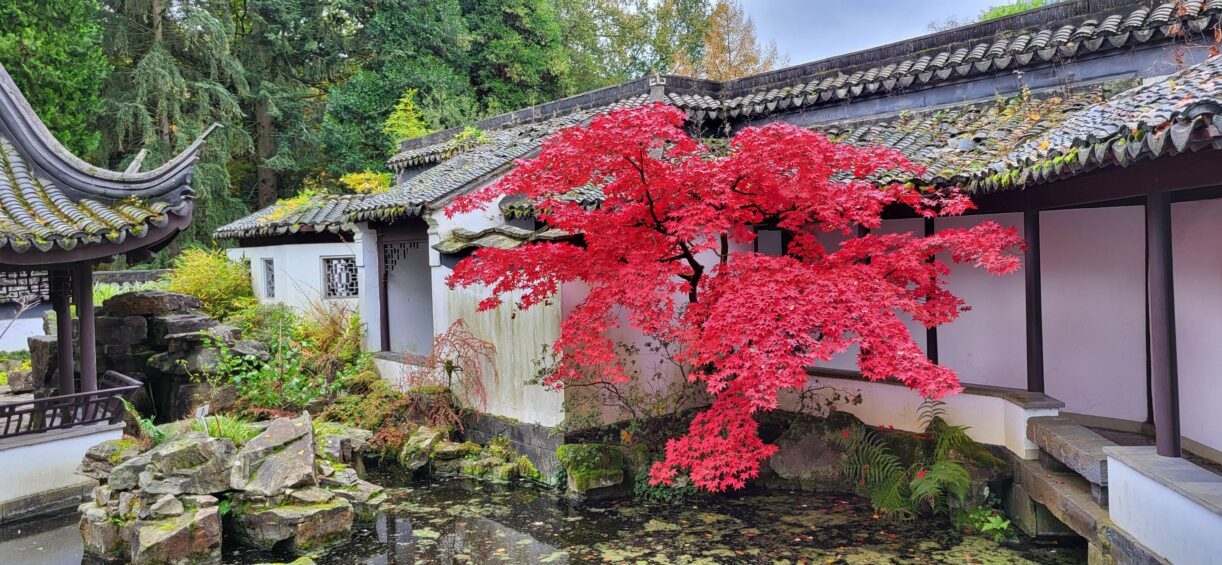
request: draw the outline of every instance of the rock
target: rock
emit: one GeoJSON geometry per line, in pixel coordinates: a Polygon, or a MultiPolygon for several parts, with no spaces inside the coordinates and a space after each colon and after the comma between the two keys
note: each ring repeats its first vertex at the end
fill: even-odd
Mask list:
{"type": "Polygon", "coordinates": [[[202,432],[186,432],[172,438],[147,453],[152,461],[140,476],[139,484],[142,490],[151,494],[210,494],[222,492],[229,489],[228,474],[236,449],[232,441],[226,438],[213,438],[202,432]]]}
{"type": "Polygon", "coordinates": [[[323,486],[344,487],[355,485],[360,479],[358,473],[352,467],[341,467],[337,469],[333,469],[330,475],[320,478],[320,482],[323,486]]]}
{"type": "Polygon", "coordinates": [[[85,554],[95,556],[109,560],[126,560],[129,554],[128,543],[121,537],[121,527],[117,520],[112,520],[106,508],[98,506],[92,502],[87,502],[80,505],[78,509],[81,515],[79,526],[85,554]]]}
{"type": "Polygon", "coordinates": [[[234,524],[238,539],[251,546],[265,549],[284,547],[293,552],[300,553],[315,551],[346,540],[350,534],[354,517],[352,505],[346,500],[338,496],[327,502],[316,504],[285,504],[273,506],[263,502],[239,501],[235,506],[234,524]]]}
{"type": "Polygon", "coordinates": [[[176,334],[186,334],[195,333],[218,325],[217,321],[206,314],[195,312],[169,314],[152,318],[149,327],[149,338],[151,343],[157,346],[166,346],[166,336],[176,334]]]}
{"type": "Polygon", "coordinates": [[[159,517],[180,516],[184,511],[184,504],[172,495],[166,494],[153,503],[149,508],[150,513],[154,516],[159,517]]]}
{"type": "Polygon", "coordinates": [[[217,506],[219,501],[216,497],[209,495],[188,495],[181,497],[183,503],[189,506],[201,508],[206,507],[217,506]]]}
{"type": "Polygon", "coordinates": [[[840,460],[841,452],[832,445],[825,437],[825,432],[817,427],[795,437],[784,437],[775,443],[779,449],[766,463],[781,480],[796,482],[800,487],[817,488],[822,485],[827,488],[839,483],[842,474],[840,460]]]}
{"type": "Polygon", "coordinates": [[[467,455],[480,452],[480,446],[472,442],[459,443],[448,441],[441,441],[434,446],[432,453],[435,460],[440,460],[445,461],[462,458],[467,455]]]}
{"type": "Polygon", "coordinates": [[[422,426],[415,430],[406,442],[400,452],[398,459],[399,463],[408,470],[416,470],[428,463],[430,455],[435,444],[442,439],[442,431],[422,426]]]}
{"type": "Polygon", "coordinates": [[[373,435],[370,431],[335,423],[326,423],[319,426],[315,442],[320,456],[328,461],[351,465],[355,462],[360,460],[362,455],[370,448],[368,441],[373,435]]]}
{"type": "Polygon", "coordinates": [[[58,385],[57,380],[58,359],[57,340],[54,336],[45,335],[27,337],[27,342],[31,357],[30,356],[32,378],[39,382],[58,385]]]}
{"type": "Polygon", "coordinates": [[[368,522],[374,520],[380,507],[387,499],[387,495],[382,487],[366,481],[358,479],[355,483],[349,486],[332,488],[331,492],[352,504],[357,521],[368,522]]]}
{"type": "Polygon", "coordinates": [[[144,472],[151,462],[151,457],[147,454],[141,454],[124,461],[113,468],[107,480],[110,487],[117,491],[125,491],[134,489],[138,487],[140,474],[144,472]]]}
{"type": "Polygon", "coordinates": [[[132,542],[131,562],[135,565],[185,563],[220,563],[222,535],[219,507],[207,507],[163,519],[138,522],[132,542]]]}
{"type": "Polygon", "coordinates": [[[579,497],[592,499],[613,497],[622,494],[628,485],[625,480],[623,451],[617,447],[599,444],[564,444],[557,451],[557,457],[566,469],[568,493],[579,497]]]}
{"type": "Polygon", "coordinates": [[[294,503],[305,504],[321,504],[331,500],[336,496],[327,490],[317,487],[308,487],[301,489],[290,490],[288,494],[290,500],[294,503]]]}
{"type": "MultiPolygon", "coordinates": [[[[141,454],[139,444],[134,440],[122,438],[102,442],[89,448],[76,472],[87,477],[103,481],[109,480],[114,467],[141,454]]],[[[117,490],[125,490],[121,488],[111,486],[117,490]]],[[[138,476],[138,471],[132,476],[138,476]]]]}
{"type": "Polygon", "coordinates": [[[32,392],[41,387],[42,383],[38,382],[33,378],[33,373],[29,370],[16,370],[8,372],[8,385],[11,392],[16,393],[21,393],[32,392]]]}
{"type": "Polygon", "coordinates": [[[124,345],[129,346],[143,343],[148,337],[147,319],[143,316],[135,315],[127,316],[102,316],[95,319],[95,335],[97,343],[112,345],[124,345]]]}
{"type": "Polygon", "coordinates": [[[305,413],[301,417],[292,419],[283,418],[274,420],[266,430],[248,442],[237,455],[229,479],[231,488],[256,495],[269,496],[279,494],[289,488],[318,485],[318,481],[314,466],[314,450],[312,424],[309,414],[305,413]]]}
{"type": "Polygon", "coordinates": [[[201,299],[187,295],[154,290],[147,291],[137,291],[120,294],[110,298],[103,304],[102,309],[105,314],[111,316],[157,316],[173,312],[198,309],[202,306],[201,299]]]}

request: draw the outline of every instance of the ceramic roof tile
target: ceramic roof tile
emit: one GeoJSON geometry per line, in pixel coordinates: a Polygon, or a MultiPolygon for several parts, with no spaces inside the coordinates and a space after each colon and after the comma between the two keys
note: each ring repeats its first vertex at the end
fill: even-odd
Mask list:
{"type": "Polygon", "coordinates": [[[286,199],[217,229],[212,236],[217,239],[228,239],[268,237],[303,232],[326,232],[337,233],[354,231],[354,226],[347,218],[347,214],[354,205],[369,197],[365,195],[318,194],[312,196],[286,199]]]}

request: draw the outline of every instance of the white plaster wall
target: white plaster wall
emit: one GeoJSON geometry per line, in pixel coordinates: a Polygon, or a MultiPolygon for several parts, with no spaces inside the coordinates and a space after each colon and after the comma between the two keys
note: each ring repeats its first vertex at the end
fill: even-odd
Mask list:
{"type": "Polygon", "coordinates": [[[1146,393],[1146,336],[1144,208],[1139,206],[1050,211],[1040,213],[1045,375],[1046,393],[1066,403],[1064,411],[1141,422],[1147,418],[1146,393]]]}
{"type": "Polygon", "coordinates": [[[1182,435],[1217,450],[1222,450],[1222,416],[1218,415],[1222,402],[1222,220],[1222,199],[1172,204],[1173,253],[1180,403],[1182,435]]]}
{"type": "MultiPolygon", "coordinates": [[[[1025,302],[1024,279],[1021,272],[1003,276],[994,275],[968,264],[954,264],[945,258],[953,271],[948,280],[948,288],[967,303],[971,309],[952,322],[938,328],[939,363],[956,371],[961,382],[1026,389],[1025,335],[1025,302]]],[[[986,219],[1017,228],[1022,235],[1022,214],[999,214],[941,218],[936,219],[936,229],[966,228],[986,219]]]]}
{"type": "MultiPolygon", "coordinates": [[[[59,439],[7,448],[0,448],[0,467],[3,471],[4,479],[0,481],[0,504],[6,503],[40,493],[87,483],[91,480],[75,473],[88,448],[104,441],[122,437],[122,429],[103,424],[97,426],[101,431],[59,439]]],[[[54,434],[59,434],[64,432],[48,432],[54,434]]]]}
{"type": "Polygon", "coordinates": [[[382,315],[379,293],[378,248],[377,230],[372,230],[366,222],[357,226],[355,237],[360,243],[357,254],[359,285],[358,307],[365,333],[365,351],[377,352],[381,350],[380,322],[382,315]]]}
{"type": "Polygon", "coordinates": [[[389,319],[389,345],[392,352],[423,356],[427,356],[431,351],[434,332],[444,331],[445,326],[434,328],[432,283],[429,242],[423,240],[407,243],[406,255],[397,261],[387,275],[387,292],[386,315],[389,319]]]}
{"type": "Polygon", "coordinates": [[[504,219],[494,203],[485,209],[448,218],[440,211],[431,217],[429,236],[431,285],[433,294],[433,314],[435,331],[442,332],[456,320],[463,319],[471,333],[496,345],[495,364],[500,377],[496,382],[488,381],[483,383],[488,394],[487,413],[515,419],[527,423],[555,426],[564,420],[563,393],[526,383],[535,376],[542,346],[551,344],[558,337],[561,311],[559,302],[538,305],[526,311],[515,309],[513,297],[506,297],[505,303],[493,311],[476,312],[479,301],[489,295],[484,288],[449,288],[445,281],[453,270],[441,264],[439,254],[430,247],[448,236],[450,231],[458,227],[476,231],[502,224],[504,219]]]}
{"type": "Polygon", "coordinates": [[[233,248],[227,251],[229,257],[234,260],[249,259],[255,295],[261,303],[273,302],[286,304],[301,309],[307,308],[311,303],[323,300],[344,302],[356,307],[359,298],[323,299],[323,276],[322,257],[351,256],[357,259],[358,273],[364,266],[361,242],[355,241],[351,243],[327,243],[295,244],[233,248]],[[265,279],[263,259],[273,259],[275,274],[275,297],[269,299],[265,294],[265,279]]]}
{"type": "Polygon", "coordinates": [[[1114,523],[1139,542],[1171,563],[1188,565],[1218,563],[1222,550],[1222,516],[1199,505],[1177,492],[1144,475],[1110,456],[1107,461],[1108,481],[1108,512],[1114,523]]]}

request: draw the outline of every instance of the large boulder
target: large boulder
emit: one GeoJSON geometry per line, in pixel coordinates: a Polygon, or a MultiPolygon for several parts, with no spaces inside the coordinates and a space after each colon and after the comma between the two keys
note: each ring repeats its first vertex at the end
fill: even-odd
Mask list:
{"type": "Polygon", "coordinates": [[[100,506],[93,500],[80,504],[78,509],[81,515],[79,523],[84,552],[88,555],[99,557],[108,560],[125,560],[130,556],[128,540],[124,539],[121,520],[114,519],[106,506],[100,506]]]}
{"type": "Polygon", "coordinates": [[[308,489],[306,496],[292,497],[276,497],[280,499],[241,498],[233,505],[235,532],[239,540],[248,545],[266,549],[282,547],[296,553],[304,553],[318,550],[348,540],[355,515],[351,503],[322,489],[308,489]]]}
{"type": "Polygon", "coordinates": [[[27,337],[27,344],[30,352],[31,372],[32,376],[36,381],[50,384],[54,382],[57,387],[58,351],[57,338],[49,335],[40,335],[27,337]]]}
{"type": "Polygon", "coordinates": [[[831,489],[840,483],[842,474],[840,460],[842,452],[829,441],[825,432],[820,429],[811,429],[806,432],[783,438],[776,442],[778,450],[766,463],[783,484],[790,484],[792,488],[801,488],[805,490],[831,489]]]}
{"type": "Polygon", "coordinates": [[[305,413],[300,417],[291,419],[285,418],[274,420],[265,431],[246,443],[236,456],[229,478],[231,488],[254,495],[267,496],[279,495],[289,488],[318,485],[318,479],[314,464],[315,455],[312,423],[309,414],[305,413]]]}
{"type": "Polygon", "coordinates": [[[95,319],[95,335],[97,343],[111,345],[129,346],[142,343],[148,338],[148,327],[146,317],[137,315],[130,315],[126,316],[102,316],[95,319]]]}
{"type": "Polygon", "coordinates": [[[210,494],[222,492],[229,489],[228,474],[236,449],[232,441],[226,438],[213,438],[202,432],[187,432],[175,436],[147,453],[151,463],[139,475],[139,487],[145,492],[151,494],[210,494]]]}
{"type": "Polygon", "coordinates": [[[199,298],[187,295],[154,290],[128,292],[117,295],[107,300],[101,309],[107,316],[157,316],[173,312],[199,309],[203,304],[199,298]]]}
{"type": "Polygon", "coordinates": [[[42,387],[42,383],[37,382],[34,378],[31,370],[13,370],[8,372],[7,377],[9,390],[14,393],[25,393],[32,392],[42,387]]]}
{"type": "MultiPolygon", "coordinates": [[[[128,438],[121,438],[102,442],[89,448],[77,470],[78,474],[101,481],[107,481],[110,477],[114,468],[118,465],[140,455],[141,450],[138,442],[128,438]]],[[[138,480],[139,470],[131,475],[133,487],[138,480]]]]}
{"type": "Polygon", "coordinates": [[[331,492],[352,504],[356,519],[363,522],[369,522],[375,519],[381,506],[388,498],[383,488],[367,481],[357,479],[352,485],[329,487],[331,492]]]}
{"type": "Polygon", "coordinates": [[[141,520],[136,524],[131,545],[131,561],[133,565],[190,563],[197,564],[220,563],[222,538],[221,519],[218,506],[193,509],[155,520],[141,520]]]}
{"type": "Polygon", "coordinates": [[[359,465],[363,455],[370,447],[368,441],[373,435],[371,431],[331,422],[327,422],[317,425],[315,431],[315,444],[320,457],[332,462],[350,465],[359,465]]]}
{"type": "Polygon", "coordinates": [[[564,444],[556,452],[557,457],[566,470],[568,495],[584,499],[593,499],[614,498],[628,493],[630,485],[626,480],[624,451],[616,446],[597,444],[564,444]]]}
{"type": "Polygon", "coordinates": [[[152,344],[159,346],[166,346],[166,339],[168,335],[197,333],[217,325],[217,321],[207,314],[196,312],[188,312],[163,315],[151,318],[149,330],[149,337],[152,344]]]}

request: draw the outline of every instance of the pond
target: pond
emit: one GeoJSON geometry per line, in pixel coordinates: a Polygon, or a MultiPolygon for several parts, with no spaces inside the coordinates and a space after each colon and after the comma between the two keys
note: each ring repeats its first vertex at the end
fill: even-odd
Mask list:
{"type": "MultiPolygon", "coordinates": [[[[1085,547],[1027,542],[1009,548],[980,537],[962,536],[947,522],[894,523],[874,516],[865,500],[852,496],[771,492],[734,495],[670,504],[648,504],[629,501],[574,505],[552,492],[527,486],[501,487],[452,478],[394,488],[392,501],[375,523],[358,529],[349,543],[317,558],[318,563],[386,565],[486,563],[541,564],[591,563],[702,564],[760,563],[880,564],[889,563],[1071,564],[1085,562],[1085,547]]],[[[75,512],[0,530],[0,563],[59,564],[80,561],[81,550],[75,512]]],[[[226,547],[224,563],[245,564],[291,560],[290,556],[226,547]]]]}

